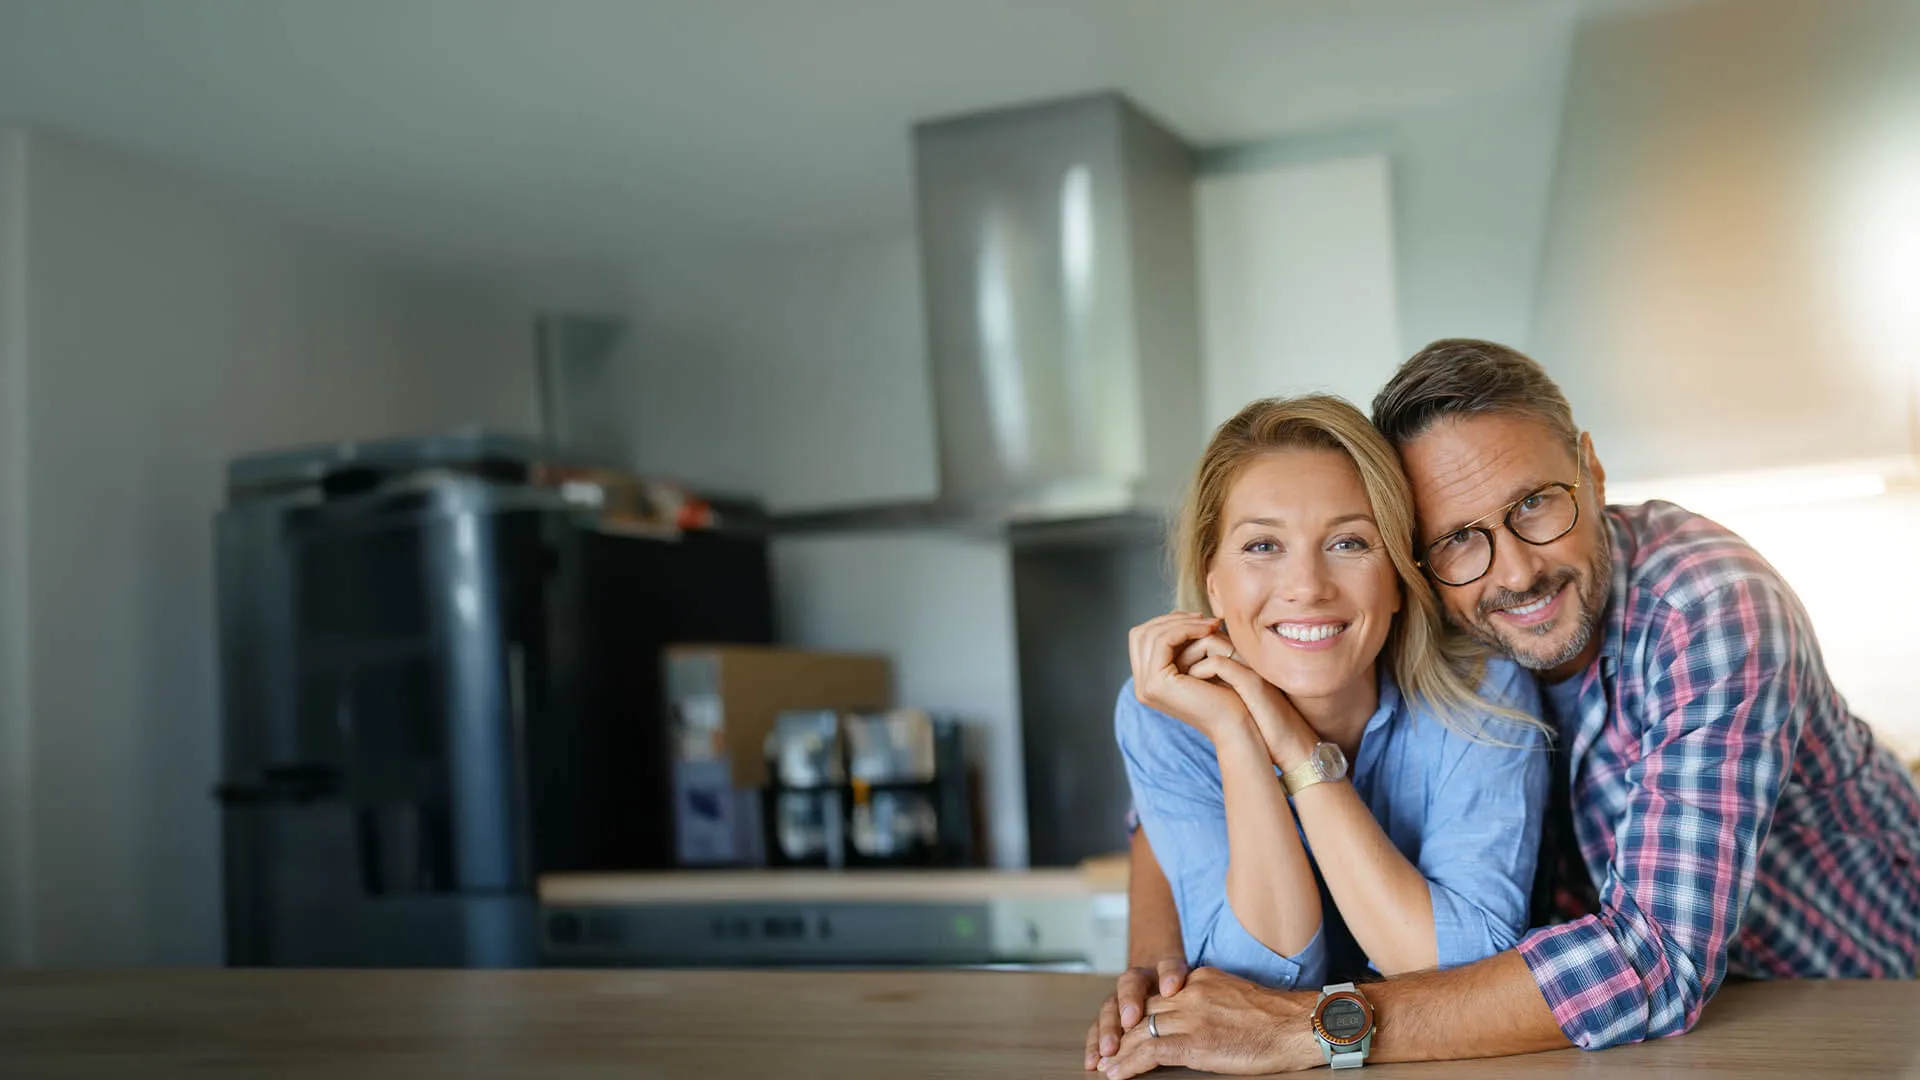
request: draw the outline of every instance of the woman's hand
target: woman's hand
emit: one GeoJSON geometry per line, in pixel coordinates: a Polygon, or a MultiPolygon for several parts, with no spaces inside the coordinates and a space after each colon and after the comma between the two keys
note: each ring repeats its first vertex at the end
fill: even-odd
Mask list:
{"type": "Polygon", "coordinates": [[[1145,705],[1187,723],[1218,744],[1219,737],[1254,721],[1246,702],[1235,688],[1207,673],[1195,674],[1179,659],[1193,644],[1205,641],[1219,629],[1219,621],[1212,617],[1176,611],[1142,623],[1129,632],[1129,652],[1136,697],[1145,705]]]}
{"type": "Polygon", "coordinates": [[[1305,760],[1320,737],[1280,689],[1274,686],[1239,659],[1230,641],[1222,634],[1213,634],[1187,643],[1175,657],[1175,666],[1192,677],[1211,680],[1230,688],[1238,695],[1257,728],[1273,763],[1283,769],[1295,766],[1305,760]]]}

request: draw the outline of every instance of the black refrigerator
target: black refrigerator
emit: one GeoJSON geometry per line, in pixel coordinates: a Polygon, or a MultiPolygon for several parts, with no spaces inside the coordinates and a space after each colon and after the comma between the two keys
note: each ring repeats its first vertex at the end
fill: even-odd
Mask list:
{"type": "Polygon", "coordinates": [[[478,435],[324,447],[252,456],[228,466],[228,504],[215,521],[223,696],[221,803],[227,960],[235,966],[517,967],[535,963],[536,881],[545,872],[660,868],[671,864],[673,831],[660,650],[673,641],[769,643],[773,625],[765,539],[749,532],[695,531],[673,538],[611,535],[534,478],[542,448],[525,441],[478,435]]]}

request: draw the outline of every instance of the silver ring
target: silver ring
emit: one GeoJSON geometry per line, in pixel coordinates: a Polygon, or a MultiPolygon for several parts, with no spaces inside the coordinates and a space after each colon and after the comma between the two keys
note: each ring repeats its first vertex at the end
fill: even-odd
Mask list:
{"type": "Polygon", "coordinates": [[[1146,1026],[1149,1037],[1158,1038],[1160,1034],[1157,1029],[1157,1014],[1148,1013],[1146,1026]]]}
{"type": "Polygon", "coordinates": [[[1230,649],[1226,659],[1232,661],[1236,659],[1237,655],[1237,651],[1230,646],[1230,649]]]}

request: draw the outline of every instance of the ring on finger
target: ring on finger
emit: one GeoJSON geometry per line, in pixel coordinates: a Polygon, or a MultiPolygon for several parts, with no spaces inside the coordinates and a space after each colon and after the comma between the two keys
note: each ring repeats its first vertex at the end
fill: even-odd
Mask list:
{"type": "Polygon", "coordinates": [[[1156,1038],[1161,1037],[1157,1027],[1157,1018],[1158,1014],[1148,1013],[1146,1026],[1149,1037],[1156,1038]]]}

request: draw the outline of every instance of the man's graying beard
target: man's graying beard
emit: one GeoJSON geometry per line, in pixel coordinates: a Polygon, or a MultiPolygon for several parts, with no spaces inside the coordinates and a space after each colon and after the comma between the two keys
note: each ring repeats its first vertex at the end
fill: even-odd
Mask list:
{"type": "MultiPolygon", "coordinates": [[[[1589,643],[1604,610],[1604,604],[1596,603],[1576,587],[1575,594],[1578,622],[1575,632],[1561,651],[1553,656],[1541,657],[1515,651],[1511,645],[1478,622],[1467,624],[1457,619],[1453,620],[1466,634],[1483,645],[1507,656],[1529,670],[1549,670],[1574,659],[1589,643]]],[[[1537,580],[1525,591],[1497,590],[1483,599],[1478,606],[1478,614],[1483,620],[1497,610],[1525,605],[1550,595],[1562,586],[1578,579],[1580,574],[1572,568],[1566,568],[1555,574],[1537,580]]],[[[1611,545],[1604,535],[1588,568],[1588,590],[1611,590],[1611,545]]],[[[1544,634],[1548,628],[1543,626],[1523,633],[1544,634]]]]}

